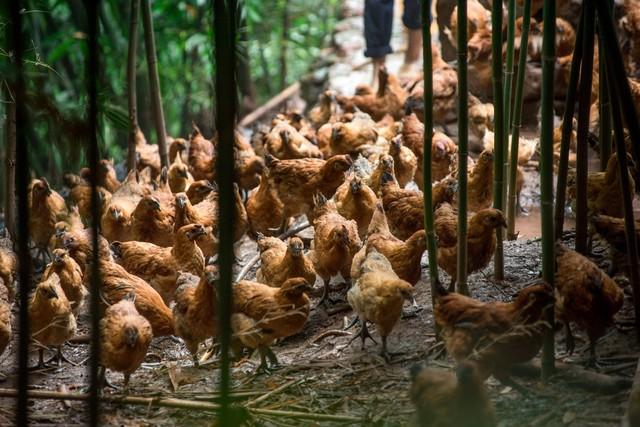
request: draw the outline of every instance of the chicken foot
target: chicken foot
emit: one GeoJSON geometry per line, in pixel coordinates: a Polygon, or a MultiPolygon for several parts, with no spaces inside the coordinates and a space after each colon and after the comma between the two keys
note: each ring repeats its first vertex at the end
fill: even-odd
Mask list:
{"type": "Polygon", "coordinates": [[[378,344],[377,342],[372,336],[369,332],[367,327],[366,322],[361,320],[361,327],[359,332],[351,338],[351,340],[347,343],[346,347],[350,346],[358,337],[360,337],[362,341],[361,349],[364,351],[366,338],[368,338],[372,341],[377,345],[378,344]]]}
{"type": "Polygon", "coordinates": [[[569,355],[572,355],[575,349],[575,342],[571,329],[569,322],[565,322],[565,340],[566,350],[569,355]]]}
{"type": "Polygon", "coordinates": [[[74,366],[78,366],[78,364],[70,360],[63,354],[62,350],[62,346],[58,346],[57,351],[55,355],[45,362],[45,366],[49,364],[53,361],[55,361],[58,367],[61,367],[63,361],[74,366]]]}
{"type": "Polygon", "coordinates": [[[275,354],[270,347],[266,346],[262,346],[258,348],[258,350],[261,358],[261,362],[256,371],[256,374],[264,373],[268,375],[272,373],[272,371],[279,367],[279,363],[275,354]]]}

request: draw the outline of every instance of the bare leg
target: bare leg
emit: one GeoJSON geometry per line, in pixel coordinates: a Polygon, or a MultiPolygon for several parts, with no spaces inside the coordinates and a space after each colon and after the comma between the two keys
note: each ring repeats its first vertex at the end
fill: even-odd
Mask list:
{"type": "Polygon", "coordinates": [[[422,29],[416,30],[408,30],[408,40],[407,49],[405,55],[404,64],[411,64],[415,63],[419,60],[422,47],[422,29]]]}
{"type": "Polygon", "coordinates": [[[372,58],[372,62],[373,68],[372,73],[373,71],[372,78],[372,86],[377,88],[379,83],[378,80],[378,73],[381,67],[385,65],[385,57],[379,57],[377,58],[372,58]]]}
{"type": "Polygon", "coordinates": [[[318,302],[314,308],[317,308],[322,305],[327,306],[327,303],[329,295],[329,288],[330,278],[328,279],[324,279],[323,277],[323,293],[321,298],[318,302]]]}

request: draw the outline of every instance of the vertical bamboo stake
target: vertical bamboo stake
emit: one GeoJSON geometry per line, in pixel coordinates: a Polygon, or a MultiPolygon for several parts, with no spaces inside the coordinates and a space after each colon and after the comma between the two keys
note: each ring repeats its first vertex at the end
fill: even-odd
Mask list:
{"type": "Polygon", "coordinates": [[[579,106],[578,113],[576,172],[576,227],[575,250],[583,254],[587,253],[588,216],[587,201],[588,161],[588,146],[587,141],[591,101],[593,61],[595,12],[593,3],[587,0],[583,4],[585,16],[583,51],[578,97],[579,106]]]}
{"type": "MultiPolygon", "coordinates": [[[[543,13],[544,28],[543,32],[541,113],[540,174],[541,196],[542,263],[542,278],[553,287],[555,270],[553,211],[553,106],[554,82],[555,46],[555,0],[544,0],[543,13]]],[[[555,360],[553,328],[548,328],[544,338],[542,360],[542,376],[545,380],[550,376],[554,369],[555,360]]],[[[546,312],[546,321],[551,325],[555,325],[554,310],[549,308],[546,312]]]]}
{"type": "Polygon", "coordinates": [[[220,381],[221,403],[221,425],[232,424],[231,402],[229,395],[231,385],[230,376],[230,359],[229,352],[231,336],[231,309],[233,304],[232,287],[232,267],[234,262],[233,243],[234,215],[234,158],[233,149],[237,107],[235,45],[236,30],[235,26],[236,0],[214,0],[215,57],[216,61],[215,87],[216,91],[216,127],[218,131],[219,141],[217,146],[216,175],[219,191],[219,250],[217,263],[220,276],[218,287],[221,357],[220,381]]]}
{"type": "Polygon", "coordinates": [[[468,43],[467,28],[467,0],[457,0],[457,19],[460,24],[457,28],[458,76],[458,180],[458,239],[457,268],[457,288],[459,292],[465,295],[469,294],[467,282],[467,191],[468,135],[468,102],[467,47],[468,43]]]}
{"type": "Polygon", "coordinates": [[[423,0],[421,6],[421,12],[423,39],[423,67],[424,89],[424,115],[423,166],[424,212],[424,224],[426,232],[431,294],[433,307],[435,307],[435,300],[436,290],[439,285],[439,278],[437,260],[437,250],[432,201],[431,149],[433,133],[433,92],[432,61],[432,53],[430,19],[431,0],[423,0]]]}
{"type": "MultiPolygon", "coordinates": [[[[497,209],[503,209],[504,163],[504,107],[503,90],[502,67],[502,1],[494,1],[492,4],[492,73],[493,79],[494,123],[495,134],[494,143],[494,174],[493,207],[497,209]]],[[[499,281],[504,280],[503,229],[499,226],[496,231],[497,244],[494,259],[494,278],[499,281]]]]}
{"type": "Polygon", "coordinates": [[[4,209],[5,219],[5,226],[12,237],[16,238],[16,199],[15,182],[16,140],[16,102],[8,81],[5,81],[4,92],[6,94],[5,99],[10,100],[6,105],[6,118],[5,129],[6,133],[5,168],[5,175],[4,179],[5,191],[4,209]]]}
{"type": "MultiPolygon", "coordinates": [[[[19,338],[16,364],[18,368],[18,396],[16,404],[16,425],[23,426],[28,425],[29,401],[28,397],[29,379],[28,363],[30,324],[28,313],[29,293],[32,266],[29,250],[29,210],[27,193],[29,178],[29,169],[28,142],[26,135],[28,120],[25,102],[25,85],[23,69],[22,11],[24,6],[20,0],[8,2],[8,10],[10,18],[10,25],[5,26],[13,55],[13,60],[11,64],[11,78],[16,111],[16,161],[15,186],[17,197],[17,233],[12,237],[16,243],[19,262],[19,300],[20,304],[19,317],[19,338]]],[[[7,7],[6,2],[3,7],[7,7]]]]}
{"type": "Polygon", "coordinates": [[[509,175],[509,130],[511,125],[512,115],[512,98],[514,67],[515,33],[516,7],[515,0],[508,0],[507,36],[506,59],[504,73],[504,117],[503,148],[503,178],[506,180],[503,185],[502,205],[501,210],[507,212],[508,179],[509,175]]]}
{"type": "Polygon", "coordinates": [[[150,93],[154,115],[154,119],[162,167],[169,167],[166,139],[166,129],[159,78],[157,67],[157,61],[153,23],[150,0],[141,0],[143,22],[145,41],[145,46],[149,76],[150,88],[150,93]]]}
{"type": "Polygon", "coordinates": [[[600,151],[600,170],[605,171],[609,159],[611,155],[611,148],[612,143],[611,138],[611,111],[609,94],[605,77],[606,69],[606,64],[604,60],[604,52],[606,51],[602,34],[600,20],[598,17],[598,35],[599,69],[599,114],[600,124],[599,129],[600,151]]]}
{"type": "Polygon", "coordinates": [[[136,68],[138,35],[138,19],[140,4],[140,0],[131,0],[129,33],[127,65],[127,84],[128,102],[129,124],[128,147],[127,165],[129,170],[136,170],[136,134],[138,129],[137,108],[136,83],[136,68]]]}
{"type": "Polygon", "coordinates": [[[94,172],[90,175],[92,224],[91,234],[92,250],[90,286],[91,340],[91,350],[89,368],[89,399],[88,403],[89,415],[89,426],[99,426],[100,410],[99,397],[100,387],[98,377],[101,350],[100,329],[101,307],[99,298],[100,290],[100,283],[98,237],[100,217],[98,212],[100,211],[97,188],[99,156],[98,143],[98,88],[97,83],[100,75],[99,60],[98,29],[98,3],[94,2],[86,2],[88,29],[88,52],[86,72],[86,77],[88,104],[88,110],[87,123],[89,131],[89,144],[87,152],[90,169],[94,172]]]}
{"type": "Polygon", "coordinates": [[[523,22],[519,55],[518,62],[518,74],[516,80],[516,85],[514,105],[514,112],[512,116],[512,127],[509,176],[507,208],[507,238],[514,241],[517,237],[515,230],[516,215],[517,195],[516,188],[518,163],[519,137],[522,119],[522,113],[524,82],[526,71],[527,52],[529,32],[530,25],[529,24],[531,12],[531,0],[525,0],[523,7],[523,22]]]}
{"type": "Polygon", "coordinates": [[[565,107],[561,132],[561,146],[556,191],[557,191],[555,209],[555,238],[558,239],[562,237],[563,230],[566,198],[568,167],[568,163],[570,147],[570,142],[573,126],[573,122],[580,70],[582,58],[585,18],[584,8],[582,8],[578,26],[574,50],[572,58],[569,83],[566,95],[565,107]]]}

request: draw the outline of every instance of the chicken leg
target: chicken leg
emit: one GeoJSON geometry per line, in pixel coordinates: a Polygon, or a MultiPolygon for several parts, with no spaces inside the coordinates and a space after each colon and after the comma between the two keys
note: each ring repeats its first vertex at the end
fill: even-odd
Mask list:
{"type": "Polygon", "coordinates": [[[365,341],[367,337],[377,345],[377,341],[375,341],[375,340],[369,332],[367,327],[366,322],[361,320],[361,327],[359,332],[351,338],[351,339],[347,344],[346,348],[347,347],[351,345],[353,341],[359,337],[361,338],[362,342],[361,349],[364,350],[365,346],[365,341]]]}

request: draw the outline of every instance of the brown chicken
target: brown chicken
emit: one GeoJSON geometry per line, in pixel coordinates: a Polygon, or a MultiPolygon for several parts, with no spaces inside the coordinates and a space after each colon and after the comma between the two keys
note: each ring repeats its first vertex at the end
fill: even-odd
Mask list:
{"type": "MultiPolygon", "coordinates": [[[[76,333],[76,320],[72,312],[71,306],[60,285],[60,280],[56,274],[52,274],[38,284],[30,298],[29,307],[29,316],[31,335],[32,339],[41,346],[57,346],[57,354],[56,358],[59,367],[64,359],[61,348],[63,344],[76,333]]],[[[44,348],[39,346],[39,367],[44,366],[44,348]]]]}
{"type": "Polygon", "coordinates": [[[622,307],[624,296],[622,291],[615,282],[594,263],[584,256],[568,248],[558,241],[556,247],[556,270],[555,277],[556,317],[565,324],[567,351],[571,354],[575,347],[574,341],[571,331],[570,322],[574,322],[581,328],[586,330],[589,339],[590,355],[590,363],[596,364],[596,344],[598,339],[603,336],[607,328],[612,325],[614,316],[622,307]]]}
{"type": "Polygon", "coordinates": [[[194,123],[189,143],[188,156],[188,160],[190,171],[196,181],[205,179],[211,181],[214,179],[215,155],[215,151],[214,144],[203,136],[198,127],[194,123]]]}
{"type": "Polygon", "coordinates": [[[61,287],[71,306],[72,311],[76,316],[83,306],[85,297],[88,293],[83,283],[83,275],[82,270],[76,261],[69,255],[67,250],[63,249],[55,249],[53,252],[53,257],[52,261],[47,267],[43,275],[43,279],[48,279],[51,275],[56,274],[59,279],[61,287]]]}
{"type": "Polygon", "coordinates": [[[109,192],[112,193],[118,190],[121,184],[117,178],[115,168],[112,160],[103,159],[99,161],[98,170],[98,177],[97,181],[98,185],[104,188],[109,192]]]}
{"type": "Polygon", "coordinates": [[[161,171],[161,162],[159,150],[159,146],[154,144],[155,145],[148,144],[144,135],[138,127],[136,134],[136,144],[137,168],[139,171],[149,167],[154,178],[159,175],[161,171]]]}
{"type": "MultiPolygon", "coordinates": [[[[623,218],[617,218],[604,215],[595,215],[590,218],[590,222],[593,227],[594,231],[604,238],[610,246],[610,251],[611,263],[609,271],[610,276],[621,266],[627,266],[628,258],[625,223],[623,218]]],[[[640,248],[640,219],[635,219],[635,224],[636,242],[640,248]]]]}
{"type": "Polygon", "coordinates": [[[258,188],[250,193],[246,205],[246,210],[250,227],[253,234],[260,233],[267,235],[274,235],[282,225],[284,218],[284,206],[278,197],[276,193],[269,184],[269,169],[265,169],[258,188]]]}
{"type": "Polygon", "coordinates": [[[64,200],[61,195],[51,188],[48,182],[45,178],[40,178],[32,183],[31,195],[29,205],[29,227],[31,238],[39,252],[42,258],[43,264],[47,251],[49,242],[55,231],[55,226],[57,222],[65,220],[68,214],[68,211],[64,200]]]}
{"type": "Polygon", "coordinates": [[[188,272],[200,276],[204,272],[205,260],[201,250],[196,243],[197,238],[206,234],[205,228],[200,224],[192,224],[184,226],[177,231],[174,238],[174,245],[170,247],[161,247],[150,243],[133,241],[129,242],[114,242],[111,246],[116,262],[124,267],[127,271],[140,277],[149,283],[160,294],[167,305],[172,301],[176,285],[176,280],[181,272],[188,272]]]}
{"type": "Polygon", "coordinates": [[[493,199],[493,183],[494,155],[492,151],[485,150],[480,155],[473,169],[469,174],[468,179],[468,193],[467,197],[468,203],[468,210],[471,212],[478,212],[491,206],[493,199]]]}
{"type": "Polygon", "coordinates": [[[243,347],[259,350],[261,358],[261,364],[258,370],[268,370],[267,358],[272,366],[278,364],[277,358],[270,347],[276,339],[289,337],[298,333],[303,329],[310,311],[310,301],[308,294],[313,288],[302,278],[292,278],[283,283],[282,287],[274,288],[257,282],[245,281],[240,281],[233,286],[233,314],[231,320],[233,335],[233,348],[238,352],[243,347]]]}
{"type": "Polygon", "coordinates": [[[336,102],[336,95],[333,91],[327,90],[320,94],[316,105],[308,112],[308,118],[315,129],[319,129],[323,125],[329,122],[335,113],[337,107],[336,102]]]}
{"type": "Polygon", "coordinates": [[[353,257],[361,247],[362,243],[358,235],[358,226],[354,220],[348,220],[338,213],[334,202],[327,199],[319,192],[315,198],[315,207],[313,216],[314,236],[314,243],[313,250],[309,255],[313,263],[316,272],[324,282],[324,288],[321,303],[325,303],[328,297],[330,278],[340,273],[345,280],[349,281],[353,257]]]}
{"type": "Polygon", "coordinates": [[[290,124],[286,121],[278,120],[274,120],[275,124],[268,134],[264,138],[265,149],[273,156],[281,160],[290,159],[298,159],[310,157],[315,158],[322,158],[323,156],[319,148],[301,134],[290,124]]]}
{"type": "Polygon", "coordinates": [[[206,180],[199,180],[190,185],[186,192],[186,194],[192,204],[194,205],[198,204],[203,201],[211,194],[217,192],[217,185],[206,180]]]}
{"type": "Polygon", "coordinates": [[[2,283],[6,288],[8,301],[12,301],[15,294],[14,280],[17,279],[18,269],[18,259],[16,254],[9,248],[0,246],[0,279],[2,279],[2,283]]]}
{"type": "Polygon", "coordinates": [[[102,369],[100,374],[103,385],[105,381],[106,369],[124,373],[124,388],[128,387],[131,374],[139,368],[145,358],[153,336],[151,325],[147,319],[139,313],[135,305],[136,295],[132,291],[119,301],[105,309],[104,316],[100,321],[101,347],[101,361],[102,369]]]}
{"type": "Polygon", "coordinates": [[[381,66],[378,72],[378,88],[375,94],[369,86],[359,85],[356,89],[356,93],[352,98],[347,98],[340,96],[337,97],[339,103],[341,103],[346,110],[351,110],[355,107],[364,112],[370,115],[373,120],[377,121],[382,119],[386,114],[390,114],[394,119],[398,120],[402,117],[407,94],[400,84],[396,76],[388,72],[385,66],[381,66]]]}
{"type": "Polygon", "coordinates": [[[188,151],[189,143],[186,139],[182,138],[174,138],[167,135],[167,143],[169,146],[169,159],[175,159],[179,154],[183,163],[188,163],[188,151]]]}
{"type": "Polygon", "coordinates": [[[554,300],[551,287],[537,279],[522,289],[511,302],[484,302],[456,293],[448,292],[442,287],[438,287],[434,315],[436,322],[442,329],[442,334],[447,352],[458,362],[471,358],[478,363],[480,377],[484,379],[493,374],[500,381],[510,385],[514,384],[509,378],[509,369],[511,365],[528,361],[537,355],[541,347],[544,334],[548,327],[544,322],[544,310],[552,308],[554,300]]]}
{"type": "Polygon", "coordinates": [[[269,167],[268,184],[283,204],[285,220],[293,216],[301,214],[309,214],[313,208],[313,197],[319,191],[326,197],[332,197],[336,190],[344,181],[346,171],[350,168],[352,161],[348,155],[336,155],[328,160],[314,159],[279,160],[267,155],[267,166],[269,167]]]}
{"type": "Polygon", "coordinates": [[[150,191],[143,183],[141,174],[136,171],[131,171],[127,176],[121,186],[116,192],[112,194],[111,199],[106,207],[101,219],[101,231],[105,238],[110,241],[127,241],[133,239],[132,226],[132,215],[137,205],[143,196],[148,195],[150,191]]]}
{"type": "MultiPolygon", "coordinates": [[[[493,256],[496,246],[495,230],[499,227],[507,227],[506,221],[501,211],[492,208],[488,208],[479,211],[468,220],[467,246],[468,250],[467,263],[467,272],[470,274],[486,267],[493,256]]],[[[449,204],[443,204],[435,210],[435,229],[438,240],[438,265],[446,271],[451,277],[451,284],[449,288],[452,291],[457,280],[457,214],[449,204]]]]}
{"type": "MultiPolygon", "coordinates": [[[[531,138],[519,137],[518,152],[518,165],[522,166],[526,165],[536,152],[538,147],[539,140],[536,138],[531,138]]],[[[494,152],[494,131],[486,130],[483,140],[483,149],[490,152],[494,152]]],[[[511,136],[509,136],[508,148],[507,149],[508,154],[510,157],[511,136]]]]}
{"type": "Polygon", "coordinates": [[[173,193],[185,192],[194,181],[188,169],[188,165],[183,162],[180,155],[176,155],[175,159],[168,170],[168,180],[170,188],[173,193]]]}
{"type": "Polygon", "coordinates": [[[173,245],[173,231],[175,218],[173,213],[168,210],[163,208],[159,200],[153,196],[145,196],[140,201],[133,212],[132,217],[132,240],[144,242],[149,242],[161,246],[167,247],[173,245]]]}
{"type": "Polygon", "coordinates": [[[265,167],[263,158],[256,155],[254,151],[246,151],[234,150],[235,162],[235,180],[243,191],[249,191],[259,185],[262,173],[265,167]]]}
{"type": "MultiPolygon", "coordinates": [[[[86,270],[87,265],[92,261],[93,254],[92,233],[92,229],[87,229],[66,231],[61,235],[62,246],[68,253],[78,264],[83,272],[83,276],[87,279],[86,270]]],[[[98,238],[98,249],[100,259],[111,261],[111,253],[108,241],[99,235],[98,238]]]]}
{"type": "Polygon", "coordinates": [[[392,176],[395,184],[398,185],[395,175],[395,162],[392,156],[386,153],[381,155],[366,182],[367,184],[377,196],[380,192],[382,183],[382,176],[385,174],[392,176]]]}
{"type": "Polygon", "coordinates": [[[389,155],[391,155],[394,161],[394,169],[396,178],[400,187],[403,188],[410,182],[414,180],[418,166],[417,161],[418,163],[417,156],[409,148],[403,145],[402,140],[402,136],[399,135],[391,140],[389,151],[389,155]]]}
{"type": "Polygon", "coordinates": [[[483,378],[479,375],[476,365],[470,362],[464,362],[457,365],[455,375],[444,370],[414,365],[411,369],[411,375],[412,383],[410,393],[411,399],[417,410],[418,426],[423,427],[492,427],[497,425],[493,406],[483,385],[483,378]]]}
{"type": "Polygon", "coordinates": [[[218,336],[218,329],[216,312],[218,308],[217,303],[216,285],[219,278],[217,267],[210,265],[205,268],[204,273],[200,278],[189,273],[182,273],[177,280],[177,287],[174,295],[175,303],[173,310],[173,316],[176,335],[182,338],[188,350],[191,354],[195,365],[199,364],[197,354],[199,344],[209,338],[218,336]]]}
{"type": "MultiPolygon", "coordinates": [[[[406,240],[416,232],[424,228],[424,202],[422,194],[411,190],[401,189],[395,184],[392,176],[385,174],[382,178],[382,197],[383,205],[392,234],[401,240],[406,240]]],[[[457,190],[457,182],[453,179],[447,179],[433,185],[432,201],[434,208],[445,202],[451,202],[457,190]]]]}
{"type": "MultiPolygon", "coordinates": [[[[624,211],[621,178],[621,176],[617,153],[613,153],[608,164],[601,181],[599,178],[601,173],[590,174],[588,181],[588,193],[587,195],[589,211],[616,217],[624,217],[624,211]]],[[[633,175],[635,172],[635,163],[629,153],[627,153],[627,162],[629,166],[629,173],[628,177],[631,195],[635,193],[635,182],[633,175]]]]}
{"type": "Polygon", "coordinates": [[[351,220],[355,220],[358,225],[358,234],[362,240],[367,235],[367,229],[374,211],[377,198],[373,190],[358,176],[354,174],[337,189],[334,197],[338,213],[347,219],[351,220]]]}
{"type": "Polygon", "coordinates": [[[352,121],[346,122],[336,122],[331,125],[331,135],[329,143],[329,147],[331,155],[342,154],[354,154],[359,152],[362,148],[376,143],[378,136],[378,132],[375,121],[368,115],[363,113],[356,113],[352,121]]]}
{"type": "Polygon", "coordinates": [[[197,238],[196,243],[200,248],[205,258],[210,257],[217,253],[218,249],[217,224],[218,219],[217,217],[218,213],[217,198],[213,194],[194,207],[184,193],[180,193],[175,196],[176,204],[176,214],[174,228],[174,235],[181,228],[190,224],[202,224],[205,228],[205,234],[197,238]]]}
{"type": "Polygon", "coordinates": [[[382,339],[382,356],[389,362],[390,356],[387,347],[387,339],[401,315],[404,300],[412,297],[413,289],[410,283],[398,278],[389,262],[384,256],[373,249],[367,255],[362,267],[365,271],[347,293],[347,299],[361,323],[361,330],[351,341],[351,342],[360,335],[363,349],[367,336],[373,340],[367,329],[367,322],[374,323],[382,339]]]}
{"type": "MultiPolygon", "coordinates": [[[[120,265],[108,260],[100,259],[99,266],[102,283],[101,289],[103,300],[107,305],[113,305],[131,293],[135,293],[135,304],[137,311],[150,322],[153,331],[153,335],[157,337],[174,335],[173,319],[171,310],[166,306],[158,292],[145,281],[139,277],[129,273],[120,265]]],[[[91,275],[85,274],[85,280],[91,275]]]]}
{"type": "Polygon", "coordinates": [[[422,255],[426,249],[426,235],[424,230],[417,231],[404,242],[391,234],[383,208],[382,204],[378,203],[369,228],[370,230],[375,232],[369,234],[367,238],[367,251],[374,249],[387,258],[391,264],[393,271],[397,274],[399,278],[415,286],[421,277],[421,261],[422,255]]]}
{"type": "Polygon", "coordinates": [[[268,237],[258,234],[257,241],[261,264],[256,273],[256,281],[274,287],[280,287],[286,281],[291,278],[300,277],[304,278],[309,284],[314,285],[316,278],[316,274],[312,262],[304,253],[304,245],[301,239],[296,236],[291,237],[287,243],[275,237],[268,237]]]}
{"type": "MultiPolygon", "coordinates": [[[[92,224],[92,207],[91,203],[92,193],[92,188],[88,185],[78,185],[71,190],[69,197],[72,203],[77,206],[81,217],[85,224],[92,224]]],[[[98,201],[99,205],[98,210],[100,216],[104,213],[106,206],[109,204],[112,197],[111,193],[102,187],[97,187],[98,201]]]]}
{"type": "MultiPolygon", "coordinates": [[[[11,322],[12,318],[10,301],[8,293],[2,291],[2,287],[0,286],[0,357],[11,342],[12,332],[11,322]]],[[[4,279],[0,278],[0,284],[1,286],[4,279]]]]}

